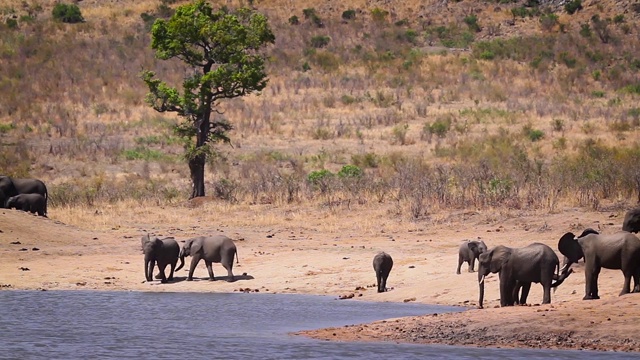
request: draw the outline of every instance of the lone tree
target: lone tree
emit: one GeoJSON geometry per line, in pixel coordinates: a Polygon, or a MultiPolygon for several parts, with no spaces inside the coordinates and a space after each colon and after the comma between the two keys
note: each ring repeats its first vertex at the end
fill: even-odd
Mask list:
{"type": "Polygon", "coordinates": [[[276,40],[265,16],[246,8],[230,11],[225,8],[215,11],[203,0],[178,7],[170,20],[157,19],[151,29],[152,41],[151,46],[156,52],[155,57],[164,60],[177,58],[193,69],[192,75],[185,77],[181,89],[169,85],[155,77],[155,73],[147,70],[142,72],[142,79],[150,89],[145,101],[158,112],[175,112],[185,120],[175,127],[177,133],[187,139],[185,155],[189,165],[193,186],[191,198],[205,195],[204,172],[207,156],[213,153],[212,144],[221,141],[229,143],[230,139],[226,133],[233,128],[226,120],[213,120],[210,114],[218,109],[220,100],[244,96],[264,89],[268,80],[264,69],[265,57],[259,53],[259,49],[276,40]]]}

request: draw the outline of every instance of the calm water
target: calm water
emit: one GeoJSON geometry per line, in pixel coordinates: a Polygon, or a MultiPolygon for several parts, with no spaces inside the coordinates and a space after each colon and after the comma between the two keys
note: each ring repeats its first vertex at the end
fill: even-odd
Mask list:
{"type": "Polygon", "coordinates": [[[413,304],[371,303],[352,301],[339,301],[330,297],[276,294],[162,293],[128,292],[55,291],[0,291],[0,359],[7,359],[148,359],[153,358],[170,359],[425,359],[491,359],[495,358],[562,359],[630,359],[632,354],[573,351],[554,351],[486,349],[422,345],[401,345],[389,343],[346,343],[318,341],[286,334],[292,331],[367,322],[386,318],[461,310],[457,308],[413,304]]]}

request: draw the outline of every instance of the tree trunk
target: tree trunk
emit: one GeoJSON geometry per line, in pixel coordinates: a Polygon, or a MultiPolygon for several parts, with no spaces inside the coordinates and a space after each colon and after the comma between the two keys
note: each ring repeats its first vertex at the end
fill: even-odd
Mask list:
{"type": "Polygon", "coordinates": [[[205,196],[204,176],[205,166],[205,154],[200,154],[189,160],[189,165],[193,187],[192,192],[190,199],[197,197],[205,196]]]}

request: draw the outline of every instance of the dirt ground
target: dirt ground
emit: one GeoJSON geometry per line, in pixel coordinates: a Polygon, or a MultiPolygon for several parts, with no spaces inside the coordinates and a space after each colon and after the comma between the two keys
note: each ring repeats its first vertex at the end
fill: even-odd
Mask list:
{"type": "MultiPolygon", "coordinates": [[[[37,217],[20,211],[0,209],[0,290],[21,289],[60,290],[71,289],[154,291],[232,292],[239,291],[333,295],[337,301],[369,301],[414,302],[469,307],[465,312],[385,320],[374,323],[300,332],[314,338],[343,341],[384,341],[475,346],[640,351],[639,293],[619,297],[623,279],[621,271],[603,269],[599,277],[600,300],[584,301],[584,273],[581,265],[574,265],[575,272],[552,295],[552,305],[539,305],[542,299],[541,285],[533,284],[527,306],[500,308],[497,274],[487,277],[485,309],[477,309],[478,288],[476,274],[468,273],[464,264],[462,274],[456,276],[457,250],[461,240],[482,238],[490,248],[499,244],[518,247],[541,241],[556,249],[558,238],[567,231],[579,232],[588,226],[606,233],[616,232],[621,226],[624,209],[595,212],[572,208],[552,213],[462,211],[436,214],[421,222],[389,220],[388,211],[372,210],[306,211],[258,206],[226,211],[205,206],[149,207],[129,216],[121,209],[59,211],[50,208],[50,218],[37,217]],[[145,282],[140,240],[145,231],[184,240],[192,236],[222,233],[234,239],[238,248],[240,262],[234,268],[237,282],[208,281],[204,264],[198,265],[193,283],[185,281],[189,262],[172,283],[145,282]],[[375,290],[375,277],[371,263],[374,255],[382,249],[392,255],[395,264],[388,281],[390,291],[378,294],[375,290]]],[[[224,280],[226,273],[220,264],[213,264],[217,279],[224,280]]]]}

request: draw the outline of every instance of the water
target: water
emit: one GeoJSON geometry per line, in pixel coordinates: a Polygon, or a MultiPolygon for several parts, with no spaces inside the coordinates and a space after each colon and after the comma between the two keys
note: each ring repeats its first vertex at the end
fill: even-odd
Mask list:
{"type": "Polygon", "coordinates": [[[0,291],[0,359],[169,359],[393,359],[491,359],[495,358],[562,359],[630,359],[634,354],[575,351],[554,351],[470,348],[446,346],[408,345],[389,343],[349,343],[320,341],[287,334],[293,331],[368,322],[387,318],[461,310],[457,308],[416,304],[372,303],[353,301],[338,301],[330,297],[276,294],[165,293],[70,291],[0,291]]]}

